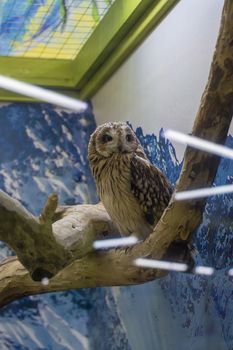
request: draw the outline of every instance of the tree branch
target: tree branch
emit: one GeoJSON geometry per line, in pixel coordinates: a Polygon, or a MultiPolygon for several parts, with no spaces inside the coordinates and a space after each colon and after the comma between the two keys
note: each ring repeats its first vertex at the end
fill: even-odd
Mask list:
{"type": "Polygon", "coordinates": [[[86,255],[93,250],[92,244],[95,239],[100,239],[105,235],[112,236],[118,232],[101,203],[94,205],[79,205],[71,207],[61,207],[55,212],[57,205],[57,197],[54,193],[49,196],[41,215],[38,219],[29,213],[18,201],[13,199],[5,193],[0,190],[0,239],[9,245],[15,252],[19,260],[30,273],[34,280],[39,281],[44,277],[50,278],[55,275],[66,266],[76,259],[86,255]],[[52,223],[54,216],[56,221],[52,223]]]}
{"type": "MultiPolygon", "coordinates": [[[[165,272],[136,268],[132,262],[139,257],[152,257],[158,259],[164,255],[168,247],[174,240],[179,239],[187,240],[202,221],[202,215],[205,204],[205,200],[196,200],[180,202],[175,202],[173,198],[153,232],[146,240],[126,249],[119,249],[101,252],[92,252],[92,244],[93,240],[106,234],[112,234],[117,231],[101,204],[95,205],[87,205],[61,208],[55,212],[57,200],[55,195],[50,196],[39,220],[26,211],[20,204],[1,192],[0,197],[0,239],[9,244],[16,253],[18,258],[9,259],[0,265],[0,307],[15,299],[26,295],[77,288],[102,286],[135,284],[142,283],[163,276],[165,272]],[[44,277],[54,276],[47,287],[40,283],[32,281],[30,274],[36,281],[44,277]],[[52,218],[56,220],[52,225],[52,218]]],[[[232,117],[233,109],[233,1],[225,0],[219,34],[207,85],[203,94],[192,132],[195,135],[221,144],[225,142],[232,117]]],[[[176,187],[179,191],[189,189],[210,186],[213,181],[220,161],[219,157],[200,151],[187,148],[181,173],[176,187]]]]}

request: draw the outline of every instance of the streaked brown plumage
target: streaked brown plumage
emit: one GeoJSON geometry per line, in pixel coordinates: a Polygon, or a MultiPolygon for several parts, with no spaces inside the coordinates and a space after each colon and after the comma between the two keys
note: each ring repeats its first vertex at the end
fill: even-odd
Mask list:
{"type": "Polygon", "coordinates": [[[90,139],[88,150],[88,155],[91,168],[96,184],[99,196],[111,218],[117,225],[122,235],[127,236],[132,234],[141,239],[146,238],[160,218],[171,197],[172,191],[171,185],[163,173],[148,160],[140,143],[132,129],[125,123],[119,121],[114,123],[107,123],[98,127],[92,135],[90,139]]]}

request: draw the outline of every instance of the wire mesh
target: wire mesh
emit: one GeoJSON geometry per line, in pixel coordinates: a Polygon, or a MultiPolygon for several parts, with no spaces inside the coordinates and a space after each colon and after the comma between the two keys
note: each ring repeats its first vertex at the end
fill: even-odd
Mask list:
{"type": "Polygon", "coordinates": [[[14,56],[57,59],[74,59],[114,2],[116,0],[17,0],[4,0],[0,2],[0,56],[14,56]]]}

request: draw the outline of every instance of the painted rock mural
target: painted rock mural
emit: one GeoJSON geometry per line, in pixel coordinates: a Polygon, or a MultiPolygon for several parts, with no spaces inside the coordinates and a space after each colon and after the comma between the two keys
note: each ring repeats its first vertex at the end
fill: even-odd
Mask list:
{"type": "MultiPolygon", "coordinates": [[[[228,194],[210,198],[207,203],[203,223],[194,235],[194,245],[198,248],[197,263],[215,267],[217,272],[211,277],[177,273],[171,273],[165,278],[139,286],[89,289],[33,296],[14,302],[0,310],[0,349],[23,350],[148,350],[200,349],[227,350],[233,349],[233,329],[232,278],[227,274],[232,265],[232,214],[233,196],[228,194]]],[[[0,188],[19,200],[34,214],[38,215],[49,193],[56,191],[59,195],[59,199],[61,204],[92,203],[97,201],[94,185],[87,162],[87,146],[90,134],[95,129],[95,121],[91,108],[84,114],[75,114],[44,104],[15,104],[0,106],[0,188]]],[[[165,172],[173,184],[179,176],[181,165],[176,157],[174,148],[169,141],[162,138],[162,131],[158,138],[153,135],[144,135],[140,127],[136,132],[151,160],[165,172]]],[[[214,184],[232,183],[233,163],[228,160],[222,160],[214,184]]],[[[1,242],[0,259],[13,253],[1,242]]],[[[229,147],[233,147],[233,140],[230,135],[227,141],[229,147]]]]}

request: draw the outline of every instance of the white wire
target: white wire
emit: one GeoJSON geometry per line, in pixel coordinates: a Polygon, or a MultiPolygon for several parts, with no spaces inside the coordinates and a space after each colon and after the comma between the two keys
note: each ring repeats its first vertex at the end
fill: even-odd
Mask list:
{"type": "Polygon", "coordinates": [[[209,188],[204,188],[186,191],[183,191],[175,193],[174,198],[175,200],[180,201],[184,200],[193,199],[211,196],[221,194],[228,193],[232,193],[233,191],[233,186],[232,184],[230,185],[226,185],[209,188]]]}
{"type": "Polygon", "coordinates": [[[214,273],[214,269],[213,267],[201,266],[197,266],[196,268],[195,266],[194,273],[202,275],[209,275],[209,276],[213,274],[214,273]]]}
{"type": "MultiPolygon", "coordinates": [[[[157,269],[161,269],[168,270],[172,271],[183,272],[187,271],[188,267],[188,265],[184,263],[180,263],[172,262],[157,260],[151,259],[139,258],[134,261],[134,265],[141,267],[157,269]]],[[[211,276],[214,272],[214,268],[212,267],[202,266],[198,266],[194,268],[194,273],[202,275],[206,275],[211,276]]],[[[232,272],[232,277],[233,275],[233,270],[232,272]]]]}
{"type": "Polygon", "coordinates": [[[120,238],[101,240],[97,240],[93,242],[93,245],[94,249],[98,250],[99,249],[111,248],[123,246],[128,246],[136,244],[138,241],[138,240],[135,236],[132,236],[128,237],[120,238]]]}
{"type": "Polygon", "coordinates": [[[60,94],[56,92],[45,89],[34,85],[19,81],[15,79],[0,75],[0,87],[4,89],[8,90],[27,96],[40,100],[54,104],[78,112],[82,112],[86,110],[89,105],[85,102],[60,94]]]}
{"type": "Polygon", "coordinates": [[[224,157],[228,158],[233,159],[233,150],[227,147],[220,145],[214,143],[197,137],[189,135],[169,129],[164,132],[165,137],[169,139],[177,142],[183,144],[202,150],[208,152],[224,157]]]}
{"type": "Polygon", "coordinates": [[[134,261],[134,264],[137,266],[148,268],[160,269],[176,271],[183,272],[187,271],[188,267],[188,265],[183,263],[179,263],[164,261],[151,259],[139,258],[134,261]]]}
{"type": "Polygon", "coordinates": [[[43,279],[42,277],[41,283],[42,285],[47,286],[49,285],[49,279],[45,277],[43,279]]]}

